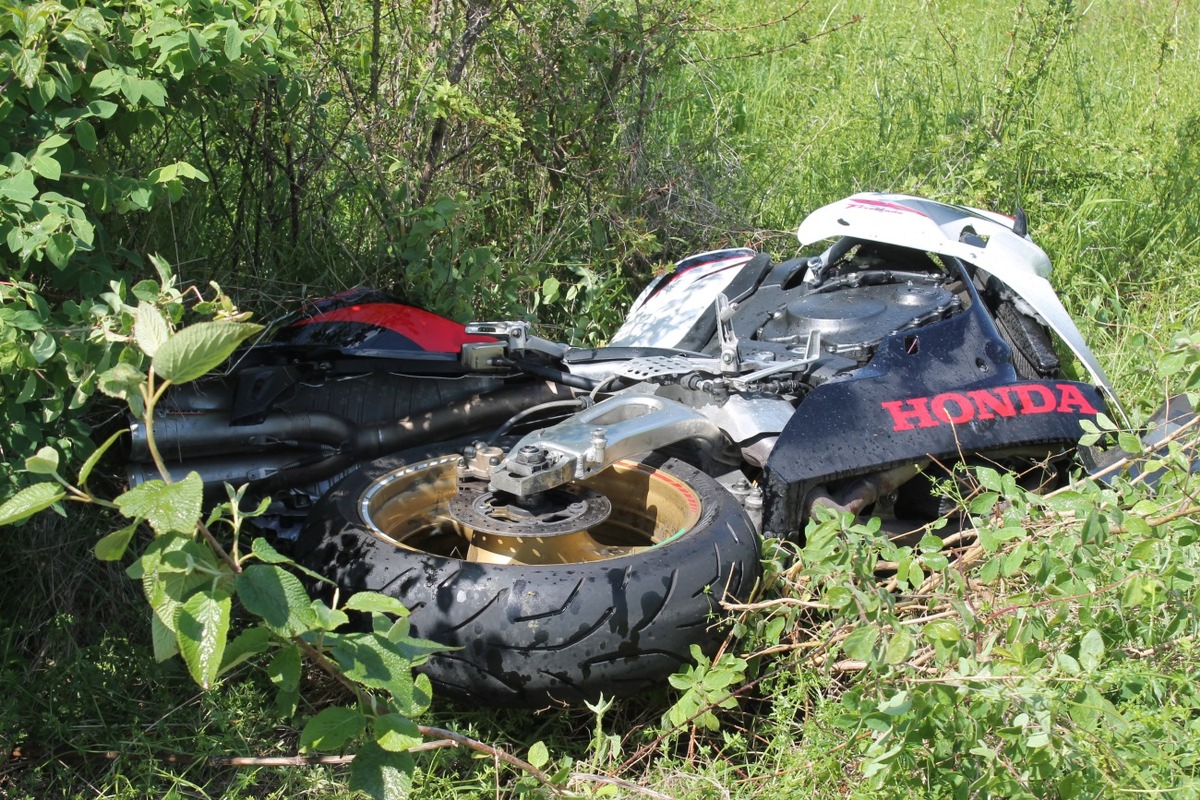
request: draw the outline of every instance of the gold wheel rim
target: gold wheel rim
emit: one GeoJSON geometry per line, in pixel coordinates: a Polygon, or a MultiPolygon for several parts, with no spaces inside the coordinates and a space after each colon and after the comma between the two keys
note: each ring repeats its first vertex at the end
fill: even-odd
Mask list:
{"type": "Polygon", "coordinates": [[[459,490],[458,455],[447,455],[415,462],[379,477],[363,492],[359,504],[360,516],[377,539],[399,548],[467,561],[508,565],[542,565],[590,562],[632,555],[673,541],[695,527],[701,516],[702,503],[695,491],[673,474],[641,462],[626,459],[579,484],[605,495],[613,506],[607,519],[587,529],[546,536],[505,536],[471,529],[452,518],[447,507],[459,490]]]}

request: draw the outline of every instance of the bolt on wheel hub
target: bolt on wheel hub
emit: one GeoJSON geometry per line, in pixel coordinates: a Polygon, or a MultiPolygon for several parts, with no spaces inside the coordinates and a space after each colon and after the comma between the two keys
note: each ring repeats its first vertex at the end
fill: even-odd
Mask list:
{"type": "Polygon", "coordinates": [[[608,498],[599,492],[579,485],[568,485],[549,490],[528,498],[519,498],[507,493],[490,491],[482,481],[460,480],[459,490],[449,503],[448,510],[452,519],[469,529],[498,536],[542,538],[572,534],[589,529],[605,521],[613,510],[608,498]]]}

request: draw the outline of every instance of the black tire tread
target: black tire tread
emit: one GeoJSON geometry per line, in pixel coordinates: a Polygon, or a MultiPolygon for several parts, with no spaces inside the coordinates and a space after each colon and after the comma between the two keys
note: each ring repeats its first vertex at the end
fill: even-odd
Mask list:
{"type": "Polygon", "coordinates": [[[444,696],[474,703],[535,707],[557,702],[576,703],[603,695],[629,695],[660,684],[690,658],[692,643],[711,655],[724,637],[719,600],[746,600],[760,576],[758,536],[734,498],[709,477],[681,461],[652,456],[654,465],[690,485],[703,502],[700,522],[690,531],[665,545],[603,561],[555,566],[509,566],[466,562],[388,545],[370,534],[358,516],[358,498],[371,482],[411,460],[432,455],[431,451],[414,452],[381,458],[347,476],[316,507],[296,547],[300,562],[334,580],[344,593],[368,589],[395,596],[410,608],[411,634],[463,649],[432,655],[423,668],[444,696]]]}

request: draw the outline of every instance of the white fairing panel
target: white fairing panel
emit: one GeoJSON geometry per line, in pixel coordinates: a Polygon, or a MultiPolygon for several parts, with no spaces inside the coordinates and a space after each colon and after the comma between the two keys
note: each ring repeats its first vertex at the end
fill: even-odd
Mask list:
{"type": "Polygon", "coordinates": [[[624,323],[609,342],[610,346],[631,346],[674,348],[710,308],[718,295],[727,287],[743,266],[755,256],[756,252],[746,247],[698,254],[678,262],[672,272],[660,276],[650,283],[634,303],[624,323]]]}
{"type": "Polygon", "coordinates": [[[1012,230],[1013,220],[1002,215],[903,195],[865,193],[856,195],[816,210],[804,220],[797,233],[802,246],[828,239],[848,237],[891,244],[956,257],[980,268],[1004,284],[1025,301],[1049,328],[1060,337],[1107,395],[1115,411],[1123,416],[1117,397],[1105,373],[1047,279],[1051,269],[1050,261],[1045,252],[1027,237],[1019,236],[1012,230]]]}

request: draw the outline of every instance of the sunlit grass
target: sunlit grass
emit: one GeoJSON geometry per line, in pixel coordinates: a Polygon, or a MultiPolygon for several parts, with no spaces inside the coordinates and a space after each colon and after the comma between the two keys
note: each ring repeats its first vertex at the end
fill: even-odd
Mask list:
{"type": "MultiPolygon", "coordinates": [[[[700,160],[671,185],[681,213],[694,215],[685,241],[666,241],[673,252],[748,242],[788,257],[797,246],[791,232],[808,211],[856,191],[902,191],[1009,212],[1019,204],[1029,212],[1032,234],[1056,263],[1054,282],[1128,403],[1151,405],[1166,389],[1155,365],[1175,334],[1200,329],[1200,91],[1200,14],[1189,3],[1106,0],[1075,6],[1078,17],[1054,39],[1030,20],[1047,2],[814,2],[782,24],[797,4],[780,0],[758,3],[711,1],[710,23],[725,32],[697,33],[684,52],[689,65],[663,92],[653,128],[665,174],[675,153],[700,160]]],[[[3,533],[6,555],[0,582],[0,797],[345,797],[345,767],[223,767],[190,758],[295,754],[296,721],[275,718],[271,685],[249,669],[206,697],[198,694],[179,664],[152,662],[145,600],[119,569],[96,563],[89,552],[102,519],[75,516],[64,522],[51,517],[35,532],[3,533]],[[19,743],[26,757],[3,761],[19,743]]],[[[536,741],[547,741],[554,759],[574,758],[576,770],[616,775],[678,798],[869,796],[850,758],[855,742],[830,722],[839,711],[825,676],[797,671],[763,684],[747,711],[714,736],[692,737],[687,730],[665,735],[660,724],[666,693],[619,704],[606,716],[598,738],[590,712],[500,713],[439,707],[434,722],[523,753],[536,741]],[[647,747],[654,757],[626,762],[647,747]]],[[[515,776],[489,760],[451,750],[423,756],[414,794],[428,798],[511,796],[515,776]]],[[[1168,719],[1167,711],[1146,707],[1147,727],[1168,719]]]]}
{"type": "MultiPolygon", "coordinates": [[[[792,3],[724,4],[712,14],[715,28],[750,28],[734,34],[711,33],[699,38],[689,53],[696,66],[667,104],[681,125],[706,118],[746,176],[739,195],[744,226],[786,233],[810,210],[854,191],[900,191],[1012,213],[1019,203],[1029,213],[1032,234],[1056,263],[1054,281],[1119,384],[1135,399],[1151,388],[1138,378],[1137,354],[1125,346],[1126,329],[1147,330],[1154,342],[1163,326],[1195,327],[1200,296],[1200,197],[1200,99],[1193,86],[1200,69],[1200,16],[1185,4],[1108,1],[1075,5],[1068,17],[1051,14],[1052,3],[889,2],[884,0],[810,4],[804,13],[781,24],[753,27],[793,11],[792,3]]],[[[765,240],[782,252],[795,245],[782,235],[765,240]]]]}

